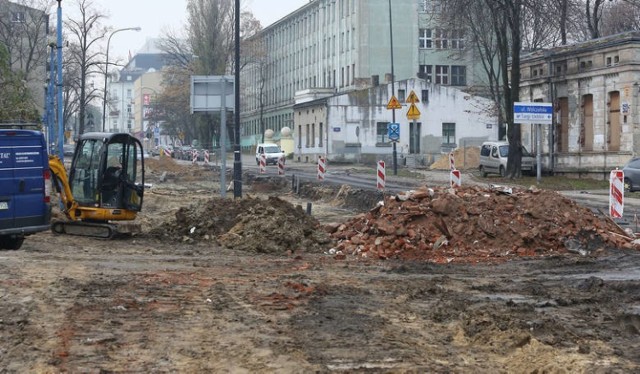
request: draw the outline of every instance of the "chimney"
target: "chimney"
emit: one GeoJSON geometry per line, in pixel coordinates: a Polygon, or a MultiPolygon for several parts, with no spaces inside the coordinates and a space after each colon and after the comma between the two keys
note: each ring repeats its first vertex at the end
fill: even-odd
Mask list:
{"type": "Polygon", "coordinates": [[[371,78],[371,85],[374,87],[379,86],[379,75],[372,75],[371,78]]]}

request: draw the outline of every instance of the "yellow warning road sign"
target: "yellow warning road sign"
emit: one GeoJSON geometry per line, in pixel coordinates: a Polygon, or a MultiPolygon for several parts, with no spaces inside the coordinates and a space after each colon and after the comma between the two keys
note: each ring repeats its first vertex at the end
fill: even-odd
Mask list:
{"type": "Polygon", "coordinates": [[[407,103],[415,104],[420,102],[420,101],[414,91],[412,90],[406,100],[407,103]]]}
{"type": "Polygon", "coordinates": [[[416,105],[412,103],[407,113],[407,118],[411,120],[414,120],[419,119],[420,115],[421,114],[416,105]]]}
{"type": "Polygon", "coordinates": [[[387,106],[387,109],[391,110],[392,109],[402,109],[402,106],[395,96],[396,95],[393,95],[390,100],[387,106]]]}

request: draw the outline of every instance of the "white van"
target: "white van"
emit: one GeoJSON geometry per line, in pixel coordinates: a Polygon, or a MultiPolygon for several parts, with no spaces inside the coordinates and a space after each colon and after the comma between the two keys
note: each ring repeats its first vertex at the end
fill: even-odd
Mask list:
{"type": "MultiPolygon", "coordinates": [[[[479,169],[482,177],[486,177],[490,173],[494,173],[504,177],[506,173],[509,144],[505,141],[498,141],[496,142],[486,142],[481,145],[480,152],[479,169]]],[[[522,153],[521,171],[524,173],[528,173],[532,174],[535,170],[535,159],[523,146],[522,153]]]]}
{"type": "Polygon", "coordinates": [[[258,166],[260,163],[260,158],[263,153],[266,159],[266,163],[267,165],[271,163],[276,165],[281,157],[284,157],[284,153],[277,144],[269,143],[261,143],[256,146],[256,162],[258,166]]]}

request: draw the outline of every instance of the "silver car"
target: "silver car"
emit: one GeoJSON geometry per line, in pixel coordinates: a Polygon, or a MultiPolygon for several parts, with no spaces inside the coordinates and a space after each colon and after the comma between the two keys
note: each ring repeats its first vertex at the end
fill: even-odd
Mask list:
{"type": "MultiPolygon", "coordinates": [[[[479,169],[483,177],[485,177],[490,173],[498,174],[503,177],[506,175],[507,163],[509,148],[508,142],[504,141],[499,141],[497,142],[486,142],[482,144],[480,151],[479,169]]],[[[522,147],[521,171],[524,173],[533,173],[535,170],[535,158],[529,153],[525,147],[522,147]]]]}

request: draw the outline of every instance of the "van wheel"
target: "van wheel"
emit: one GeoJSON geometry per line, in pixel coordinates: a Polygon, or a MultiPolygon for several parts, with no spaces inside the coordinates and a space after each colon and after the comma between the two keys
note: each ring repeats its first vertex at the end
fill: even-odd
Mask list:
{"type": "Polygon", "coordinates": [[[624,178],[624,191],[627,192],[632,192],[631,190],[632,186],[631,181],[629,178],[624,178]]]}
{"type": "Polygon", "coordinates": [[[484,166],[480,166],[480,173],[483,178],[486,178],[488,174],[488,173],[485,171],[484,166]]]}
{"type": "Polygon", "coordinates": [[[501,177],[505,177],[506,175],[506,171],[504,167],[505,166],[500,166],[499,171],[499,173],[501,177]]]}
{"type": "Polygon", "coordinates": [[[23,243],[24,239],[24,237],[3,236],[1,237],[0,238],[0,248],[3,249],[16,250],[20,249],[23,243]]]}

